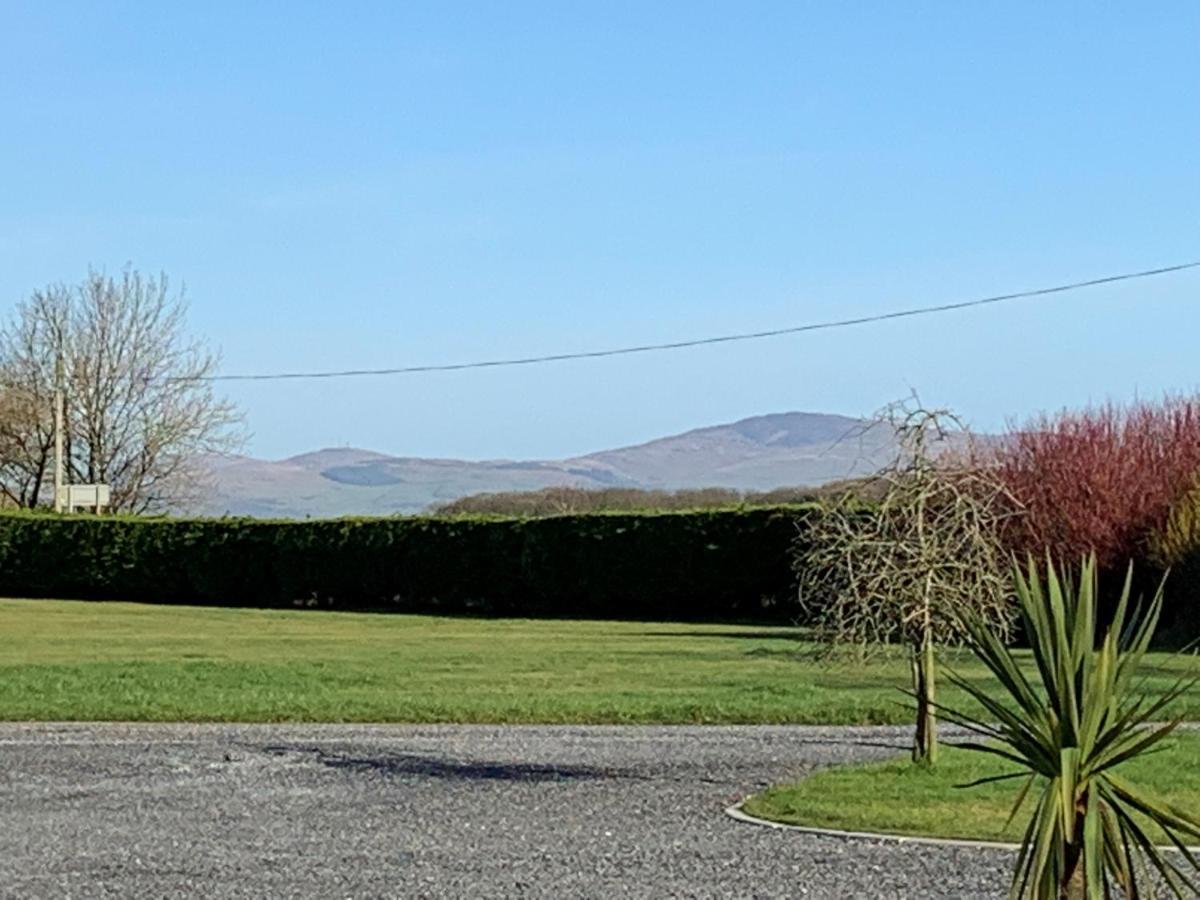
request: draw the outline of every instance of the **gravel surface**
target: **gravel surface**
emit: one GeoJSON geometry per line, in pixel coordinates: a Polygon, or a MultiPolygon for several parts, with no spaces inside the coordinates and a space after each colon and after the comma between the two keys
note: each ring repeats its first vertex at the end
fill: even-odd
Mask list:
{"type": "Polygon", "coordinates": [[[799,777],[818,765],[879,758],[906,749],[904,730],[891,728],[708,727],[43,725],[0,725],[0,897],[656,897],[962,898],[1003,897],[1011,858],[1005,851],[940,848],[812,836],[735,822],[722,809],[767,784],[799,777]]]}

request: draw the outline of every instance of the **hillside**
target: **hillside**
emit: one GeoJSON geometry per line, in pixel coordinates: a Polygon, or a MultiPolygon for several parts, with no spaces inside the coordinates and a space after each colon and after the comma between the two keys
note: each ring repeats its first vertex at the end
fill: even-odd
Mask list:
{"type": "Polygon", "coordinates": [[[549,486],[662,488],[727,487],[742,490],[766,490],[780,486],[817,485],[874,471],[894,456],[895,446],[888,429],[878,426],[867,429],[861,420],[835,415],[794,412],[753,417],[729,424],[706,427],[628,447],[606,450],[564,460],[474,461],[401,457],[351,448],[319,450],[275,462],[240,456],[214,459],[209,464],[216,488],[203,513],[300,518],[360,514],[417,513],[433,504],[480,492],[534,490],[549,486]]]}

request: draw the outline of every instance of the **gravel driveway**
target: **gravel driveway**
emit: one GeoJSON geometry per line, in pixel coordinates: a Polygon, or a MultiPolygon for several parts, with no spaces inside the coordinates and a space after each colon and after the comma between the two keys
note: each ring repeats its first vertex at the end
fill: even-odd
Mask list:
{"type": "Polygon", "coordinates": [[[818,765],[883,757],[905,748],[903,730],[886,728],[710,727],[39,725],[0,725],[0,894],[5,897],[658,897],[962,898],[1003,896],[1010,861],[1007,853],[815,837],[736,822],[723,814],[724,807],[766,784],[800,776],[818,765]]]}

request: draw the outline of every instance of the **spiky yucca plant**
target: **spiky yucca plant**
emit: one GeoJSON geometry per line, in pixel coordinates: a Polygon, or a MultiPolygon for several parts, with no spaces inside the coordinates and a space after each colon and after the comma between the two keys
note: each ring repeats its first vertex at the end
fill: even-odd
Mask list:
{"type": "Polygon", "coordinates": [[[1117,769],[1130,760],[1153,750],[1180,722],[1157,722],[1168,705],[1196,682],[1184,678],[1160,698],[1146,698],[1133,682],[1157,624],[1163,601],[1162,585],[1144,610],[1130,611],[1131,568],[1112,623],[1097,641],[1097,577],[1095,557],[1083,560],[1077,582],[1047,561],[1044,582],[1039,567],[1031,557],[1026,572],[1013,566],[1019,608],[1037,672],[1033,679],[1024,672],[1012,652],[980,617],[967,614],[965,624],[973,650],[1004,688],[1003,701],[952,673],[948,678],[987,710],[982,719],[947,710],[945,715],[991,740],[966,746],[1017,763],[1023,771],[973,782],[1025,778],[1012,811],[1014,817],[1034,788],[1040,791],[1023,838],[1009,897],[1042,900],[1109,898],[1116,886],[1131,900],[1143,895],[1151,867],[1175,897],[1200,895],[1194,873],[1200,865],[1186,842],[1200,838],[1200,818],[1155,800],[1121,778],[1117,769]],[[1179,853],[1157,848],[1143,823],[1157,824],[1179,853]]]}

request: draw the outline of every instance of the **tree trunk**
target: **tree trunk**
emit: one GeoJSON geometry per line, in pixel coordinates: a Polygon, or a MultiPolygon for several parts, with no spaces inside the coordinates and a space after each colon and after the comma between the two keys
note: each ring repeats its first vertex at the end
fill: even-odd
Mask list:
{"type": "Polygon", "coordinates": [[[1060,885],[1059,900],[1086,900],[1086,872],[1082,847],[1075,845],[1069,845],[1066,849],[1066,864],[1064,882],[1060,885]]]}
{"type": "Polygon", "coordinates": [[[913,646],[911,658],[913,689],[917,702],[917,718],[912,755],[914,762],[932,764],[936,762],[938,754],[937,725],[935,710],[935,697],[936,685],[934,651],[931,635],[927,629],[920,644],[913,646]]]}

